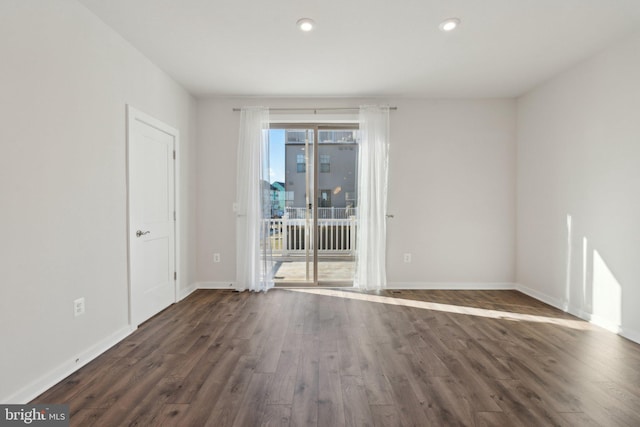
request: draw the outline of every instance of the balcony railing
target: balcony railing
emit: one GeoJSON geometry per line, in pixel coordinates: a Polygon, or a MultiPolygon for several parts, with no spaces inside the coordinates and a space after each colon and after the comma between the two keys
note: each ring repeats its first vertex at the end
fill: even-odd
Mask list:
{"type": "MultiPolygon", "coordinates": [[[[318,207],[318,219],[346,219],[357,215],[357,208],[352,208],[322,207],[318,207]]],[[[287,207],[285,209],[289,219],[305,219],[307,209],[303,207],[287,207]]]]}
{"type": "MultiPolygon", "coordinates": [[[[306,253],[305,242],[309,242],[309,247],[317,249],[319,254],[326,255],[355,255],[357,225],[355,216],[342,219],[337,218],[331,219],[318,219],[318,242],[314,245],[314,233],[310,231],[307,237],[307,219],[293,219],[286,217],[264,220],[268,222],[271,250],[274,255],[288,256],[293,255],[302,255],[306,253]]],[[[313,222],[309,220],[309,227],[313,222]]]]}

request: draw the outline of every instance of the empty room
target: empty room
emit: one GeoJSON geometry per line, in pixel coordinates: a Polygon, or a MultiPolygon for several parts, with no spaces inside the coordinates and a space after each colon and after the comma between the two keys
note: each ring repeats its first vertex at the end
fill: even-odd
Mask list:
{"type": "Polygon", "coordinates": [[[145,426],[640,426],[640,13],[639,0],[270,1],[170,0],[0,0],[0,126],[2,186],[2,284],[0,291],[0,425],[145,426]]]}

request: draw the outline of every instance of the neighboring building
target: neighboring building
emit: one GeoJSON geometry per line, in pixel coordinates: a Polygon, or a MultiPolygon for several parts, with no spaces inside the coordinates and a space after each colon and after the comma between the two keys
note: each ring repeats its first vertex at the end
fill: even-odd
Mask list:
{"type": "Polygon", "coordinates": [[[286,192],[285,187],[285,183],[276,181],[271,184],[271,214],[272,218],[276,217],[280,217],[284,214],[285,208],[286,192]]]}
{"type": "MultiPolygon", "coordinates": [[[[318,185],[318,208],[355,208],[357,203],[356,190],[357,162],[358,147],[357,142],[357,131],[353,130],[325,131],[320,130],[319,135],[320,143],[318,147],[319,162],[318,185]]],[[[303,208],[306,204],[306,176],[307,164],[311,164],[311,159],[307,159],[305,148],[305,138],[307,134],[314,135],[304,130],[287,130],[285,138],[285,188],[291,199],[286,201],[286,207],[303,208]]],[[[313,181],[312,175],[309,181],[313,181]]]]}

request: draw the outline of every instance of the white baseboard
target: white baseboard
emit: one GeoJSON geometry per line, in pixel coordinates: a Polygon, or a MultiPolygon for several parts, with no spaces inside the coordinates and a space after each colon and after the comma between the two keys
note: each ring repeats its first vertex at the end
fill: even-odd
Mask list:
{"type": "Polygon", "coordinates": [[[560,299],[553,297],[521,284],[516,284],[516,290],[551,306],[573,315],[583,320],[596,323],[592,314],[577,308],[560,299]]]}
{"type": "Polygon", "coordinates": [[[547,304],[552,306],[609,331],[620,335],[630,340],[640,344],[640,334],[636,331],[625,328],[601,317],[585,311],[563,301],[540,292],[521,284],[516,284],[516,289],[521,292],[547,304]]]}
{"type": "Polygon", "coordinates": [[[493,283],[467,282],[391,282],[387,284],[387,289],[425,290],[509,290],[516,289],[516,283],[507,283],[497,282],[493,283]]]}
{"type": "Polygon", "coordinates": [[[637,331],[632,330],[622,327],[620,327],[619,335],[623,336],[623,337],[639,344],[640,344],[640,333],[637,331]]]}
{"type": "Polygon", "coordinates": [[[516,290],[525,294],[531,297],[554,307],[560,309],[564,311],[568,311],[568,307],[565,307],[562,301],[558,299],[549,296],[536,290],[521,284],[516,284],[516,290]]]}
{"type": "Polygon", "coordinates": [[[196,290],[197,289],[235,289],[235,283],[231,281],[228,281],[224,282],[199,282],[195,283],[196,290]]]}
{"type": "Polygon", "coordinates": [[[7,404],[26,404],[85,365],[131,334],[136,329],[126,326],[100,341],[56,368],[9,396],[0,398],[0,402],[7,404]]]}
{"type": "Polygon", "coordinates": [[[183,300],[184,299],[196,290],[198,289],[196,283],[194,283],[185,288],[180,289],[178,296],[178,302],[183,300]]]}
{"type": "Polygon", "coordinates": [[[570,311],[570,313],[576,315],[576,316],[588,321],[593,324],[609,331],[620,335],[622,330],[621,325],[614,324],[616,322],[612,322],[605,318],[592,314],[588,314],[584,316],[577,315],[570,311]]]}

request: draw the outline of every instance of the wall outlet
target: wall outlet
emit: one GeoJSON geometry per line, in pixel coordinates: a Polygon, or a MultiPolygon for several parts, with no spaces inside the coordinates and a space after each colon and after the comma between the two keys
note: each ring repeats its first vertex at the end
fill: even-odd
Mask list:
{"type": "Polygon", "coordinates": [[[403,255],[403,259],[404,263],[411,263],[412,261],[412,254],[410,253],[406,253],[403,255]]]}
{"type": "Polygon", "coordinates": [[[214,253],[213,256],[213,262],[215,263],[219,263],[221,262],[221,258],[220,253],[214,253]]]}
{"type": "Polygon", "coordinates": [[[81,315],[85,313],[85,301],[84,297],[76,299],[73,303],[74,305],[74,316],[76,317],[81,315]]]}

